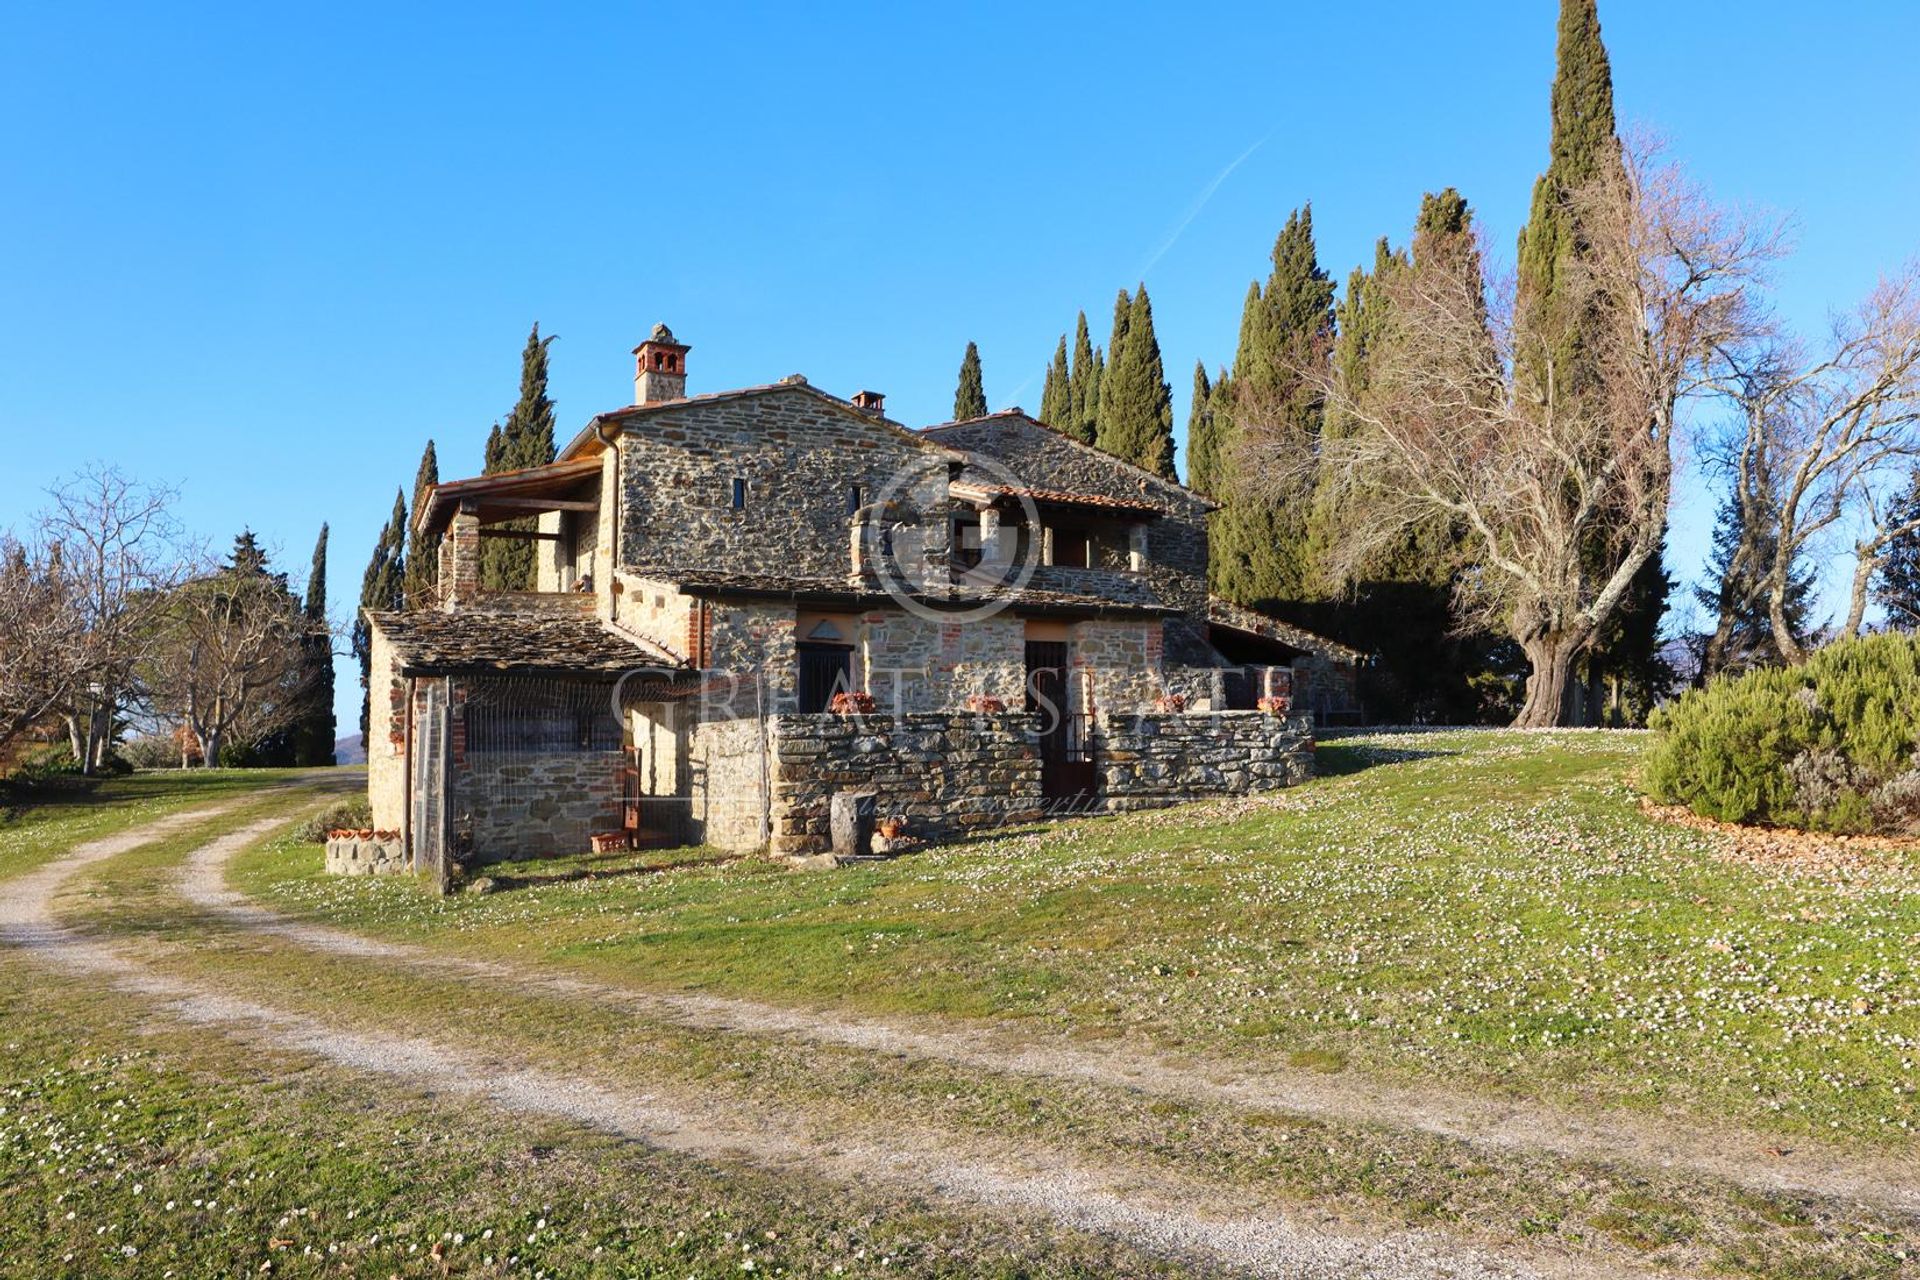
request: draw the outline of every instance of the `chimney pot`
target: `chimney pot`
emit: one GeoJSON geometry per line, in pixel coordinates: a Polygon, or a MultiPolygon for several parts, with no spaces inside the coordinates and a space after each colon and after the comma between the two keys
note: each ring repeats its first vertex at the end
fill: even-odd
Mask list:
{"type": "Polygon", "coordinates": [[[852,397],[852,402],[859,410],[877,417],[884,416],[884,393],[868,390],[861,390],[852,397]]]}
{"type": "Polygon", "coordinates": [[[654,326],[648,338],[635,348],[635,404],[645,404],[685,398],[686,393],[686,356],[691,347],[677,341],[667,324],[659,323],[654,326]]]}

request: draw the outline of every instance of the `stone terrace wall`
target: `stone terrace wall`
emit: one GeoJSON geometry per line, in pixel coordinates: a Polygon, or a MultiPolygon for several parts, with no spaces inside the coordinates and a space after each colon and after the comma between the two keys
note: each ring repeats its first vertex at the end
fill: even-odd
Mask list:
{"type": "Polygon", "coordinates": [[[1313,731],[1309,719],[1276,717],[1256,711],[1185,713],[1152,713],[1114,718],[1101,726],[1094,737],[1103,805],[1109,812],[1158,807],[1206,797],[1276,791],[1313,777],[1313,731]]]}
{"type": "Polygon", "coordinates": [[[880,817],[904,813],[912,835],[939,839],[1007,821],[1032,821],[1042,814],[1040,761],[1033,719],[1023,713],[983,715],[934,713],[852,718],[827,715],[778,717],[773,723],[774,774],[772,851],[777,854],[806,854],[830,849],[829,816],[832,795],[842,791],[874,791],[880,817]]]}
{"type": "MultiPolygon", "coordinates": [[[[935,713],[894,717],[780,716],[773,721],[772,853],[790,855],[829,850],[831,798],[839,791],[875,792],[879,816],[904,814],[912,836],[945,839],[995,825],[1038,820],[1046,815],[1036,717],[1015,713],[987,715],[935,713]]],[[[1096,734],[1100,792],[1097,807],[1110,811],[1160,807],[1203,798],[1278,790],[1313,776],[1313,736],[1309,722],[1250,711],[1197,714],[1150,714],[1116,717],[1096,734]]]]}
{"type": "Polygon", "coordinates": [[[624,761],[620,751],[527,753],[471,751],[454,766],[450,780],[450,810],[458,827],[460,814],[470,816],[475,839],[474,859],[479,862],[553,854],[568,855],[588,852],[591,833],[620,827],[620,772],[624,761]]]}

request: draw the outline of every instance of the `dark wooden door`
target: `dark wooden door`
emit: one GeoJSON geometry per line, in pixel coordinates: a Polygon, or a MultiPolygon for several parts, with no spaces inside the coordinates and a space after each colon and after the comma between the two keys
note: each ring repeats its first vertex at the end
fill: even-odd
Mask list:
{"type": "Polygon", "coordinates": [[[826,712],[833,694],[850,690],[851,650],[849,646],[804,642],[798,645],[797,710],[804,715],[826,712]]]}
{"type": "Polygon", "coordinates": [[[1052,800],[1088,801],[1093,796],[1096,784],[1091,745],[1086,739],[1084,719],[1072,714],[1067,685],[1068,644],[1054,641],[1026,641],[1026,710],[1039,718],[1043,797],[1052,800]]]}

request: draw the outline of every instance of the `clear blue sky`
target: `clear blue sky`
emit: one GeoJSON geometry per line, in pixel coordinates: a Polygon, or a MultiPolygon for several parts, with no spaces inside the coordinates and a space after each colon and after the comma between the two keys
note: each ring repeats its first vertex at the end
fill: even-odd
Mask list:
{"type": "MultiPolygon", "coordinates": [[[[9,3],[0,15],[0,526],[23,518],[53,480],[90,456],[184,486],[186,520],[221,543],[246,523],[302,573],[319,523],[333,523],[332,602],[347,611],[380,522],[431,435],[448,476],[476,473],[485,432],[516,397],[518,352],[531,321],[554,333],[552,389],[564,434],[631,397],[628,350],[659,319],[689,342],[695,391],[763,382],[797,370],[837,394],[872,386],[910,424],[946,418],[963,344],[979,341],[990,402],[1034,408],[1054,341],[1084,306],[1103,339],[1115,290],[1146,275],[1181,423],[1194,359],[1230,361],[1241,299],[1290,208],[1312,200],[1322,263],[1341,281],[1382,233],[1403,241],[1423,190],[1459,186],[1503,249],[1512,244],[1546,151],[1555,4],[1256,5],[1187,15],[1158,5],[1022,6],[466,5],[159,6],[9,3]],[[1235,158],[1266,139],[1196,212],[1195,201],[1235,158]]],[[[1831,6],[1600,0],[1622,118],[1654,125],[1716,192],[1795,215],[1800,249],[1778,276],[1786,315],[1811,327],[1920,247],[1920,131],[1911,87],[1920,8],[1887,0],[1831,6]]],[[[1670,566],[1697,573],[1709,504],[1695,496],[1677,510],[1670,566]]],[[[341,664],[341,730],[357,719],[358,688],[341,664]]]]}

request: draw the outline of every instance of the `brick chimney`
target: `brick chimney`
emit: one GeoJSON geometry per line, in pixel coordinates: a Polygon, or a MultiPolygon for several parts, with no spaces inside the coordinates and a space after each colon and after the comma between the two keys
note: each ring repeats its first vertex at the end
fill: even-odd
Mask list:
{"type": "Polygon", "coordinates": [[[868,390],[861,390],[852,396],[852,404],[861,411],[876,417],[884,417],[884,393],[868,390]]]}
{"type": "Polygon", "coordinates": [[[633,350],[636,358],[635,382],[635,404],[645,404],[684,398],[686,394],[686,355],[691,347],[677,342],[671,330],[663,322],[654,326],[648,338],[633,350]]]}
{"type": "Polygon", "coordinates": [[[456,512],[440,545],[439,579],[442,607],[449,610],[475,603],[481,594],[480,575],[480,524],[477,512],[465,503],[456,512]]]}

